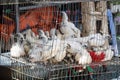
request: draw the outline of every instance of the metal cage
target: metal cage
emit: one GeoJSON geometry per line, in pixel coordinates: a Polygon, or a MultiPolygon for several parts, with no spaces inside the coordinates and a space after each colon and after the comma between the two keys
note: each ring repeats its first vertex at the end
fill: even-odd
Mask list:
{"type": "MultiPolygon", "coordinates": [[[[53,28],[58,29],[60,28],[61,17],[60,12],[64,11],[67,13],[69,21],[73,22],[78,29],[82,31],[82,36],[86,36],[90,33],[98,33],[102,32],[100,31],[102,24],[108,25],[108,22],[104,23],[104,19],[102,22],[103,17],[106,17],[107,15],[103,9],[102,15],[98,13],[94,13],[86,12],[86,8],[82,7],[84,5],[81,3],[88,3],[88,8],[91,7],[89,3],[90,2],[94,2],[94,9],[95,11],[99,11],[102,9],[99,9],[101,4],[96,4],[101,1],[101,0],[13,0],[8,0],[10,1],[5,0],[4,1],[0,1],[0,7],[2,7],[2,13],[0,19],[1,19],[0,26],[0,41],[1,45],[0,46],[0,63],[1,65],[9,67],[11,70],[11,76],[13,80],[120,80],[120,64],[119,60],[120,61],[118,57],[113,57],[110,61],[93,62],[90,64],[83,65],[79,65],[74,61],[69,61],[68,56],[66,59],[69,63],[62,61],[61,62],[57,64],[53,64],[49,63],[48,64],[44,64],[41,62],[30,63],[28,56],[26,56],[18,58],[14,58],[10,56],[10,50],[14,42],[11,36],[16,34],[17,33],[23,33],[30,28],[37,36],[38,32],[37,34],[38,29],[41,29],[45,31],[49,31],[53,28]],[[93,20],[93,21],[90,26],[91,27],[82,27],[85,26],[87,25],[83,22],[90,22],[88,21],[84,21],[81,19],[86,18],[87,20],[88,15],[94,19],[96,19],[96,21],[93,20]],[[95,17],[95,15],[99,15],[96,18],[95,17]],[[85,29],[87,28],[91,28],[89,30],[85,29]],[[83,17],[84,13],[85,14],[87,15],[83,17]],[[96,29],[94,26],[97,26],[96,29]],[[86,66],[85,68],[84,70],[84,66],[86,66]],[[80,11],[83,10],[85,11],[80,11]]],[[[109,3],[113,2],[115,1],[106,0],[102,0],[102,1],[106,3],[105,8],[106,10],[107,8],[109,3]]],[[[103,30],[107,28],[102,27],[102,29],[105,34],[109,33],[110,28],[107,32],[103,30]]],[[[118,46],[119,48],[119,43],[118,46]]]]}

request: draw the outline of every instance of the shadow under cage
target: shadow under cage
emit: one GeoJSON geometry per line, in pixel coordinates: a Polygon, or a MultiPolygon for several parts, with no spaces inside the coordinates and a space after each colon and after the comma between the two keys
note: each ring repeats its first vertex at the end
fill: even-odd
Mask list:
{"type": "Polygon", "coordinates": [[[2,8],[2,12],[1,17],[2,22],[0,22],[0,42],[1,44],[0,49],[1,53],[0,57],[1,65],[6,65],[10,68],[11,72],[11,76],[13,80],[110,80],[119,79],[120,74],[119,69],[120,65],[119,64],[119,58],[114,56],[114,50],[109,42],[112,38],[110,37],[108,21],[107,14],[107,2],[113,3],[111,1],[103,0],[103,1],[77,0],[66,0],[68,1],[62,0],[24,0],[26,1],[21,0],[17,1],[1,2],[2,8]]]}

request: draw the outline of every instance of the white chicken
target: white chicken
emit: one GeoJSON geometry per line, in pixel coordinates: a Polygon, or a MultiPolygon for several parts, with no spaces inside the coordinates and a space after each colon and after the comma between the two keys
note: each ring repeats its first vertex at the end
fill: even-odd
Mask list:
{"type": "Polygon", "coordinates": [[[102,37],[99,33],[97,34],[92,34],[88,36],[76,38],[68,38],[65,40],[73,41],[81,43],[81,45],[88,45],[88,41],[96,37],[99,37],[97,38],[102,37]]]}
{"type": "Polygon", "coordinates": [[[57,38],[55,34],[56,30],[56,29],[53,28],[50,32],[50,35],[52,39],[47,42],[46,46],[43,46],[43,51],[42,51],[44,58],[43,60],[47,60],[53,57],[58,53],[60,46],[61,42],[60,39],[57,38]]]}
{"type": "Polygon", "coordinates": [[[35,62],[42,61],[42,48],[41,50],[40,46],[35,45],[29,52],[28,55],[29,53],[30,60],[31,62],[35,62]]]}
{"type": "Polygon", "coordinates": [[[56,36],[61,40],[66,39],[63,37],[65,36],[61,34],[59,30],[56,30],[56,36]]]}
{"type": "Polygon", "coordinates": [[[10,50],[11,56],[13,57],[17,57],[17,58],[25,55],[25,51],[24,50],[23,45],[21,45],[21,44],[17,42],[18,43],[15,43],[13,44],[11,49],[10,50]]]}
{"type": "Polygon", "coordinates": [[[46,35],[48,39],[50,39],[50,35],[48,31],[45,31],[45,35],[46,35]]]}
{"type": "Polygon", "coordinates": [[[67,40],[70,40],[75,41],[81,43],[87,43],[89,40],[94,38],[97,37],[97,38],[102,37],[101,34],[97,33],[98,34],[92,34],[88,36],[76,38],[67,38],[67,40]]]}
{"type": "Polygon", "coordinates": [[[73,41],[66,40],[67,45],[68,44],[67,48],[67,52],[71,53],[72,55],[76,55],[76,53],[79,53],[81,46],[81,44],[77,42],[73,41]]]}
{"type": "MultiPolygon", "coordinates": [[[[27,54],[25,53],[23,45],[21,41],[23,41],[20,39],[24,39],[22,35],[20,33],[16,34],[19,35],[18,40],[17,42],[13,43],[12,48],[11,46],[10,53],[12,57],[14,57],[18,58],[27,54]]],[[[13,35],[13,37],[14,37],[14,36],[13,35]]]]}
{"type": "Polygon", "coordinates": [[[32,47],[31,44],[32,43],[30,43],[26,40],[24,40],[23,43],[24,50],[27,55],[29,51],[32,47]]]}
{"type": "Polygon", "coordinates": [[[80,44],[82,45],[80,46],[87,47],[88,47],[88,41],[90,38],[88,35],[87,37],[83,37],[75,38],[69,38],[65,40],[70,41],[76,42],[80,44]]]}
{"type": "Polygon", "coordinates": [[[74,54],[75,58],[75,59],[78,63],[79,64],[85,65],[86,64],[90,64],[92,61],[92,59],[90,55],[86,49],[81,46],[78,42],[68,41],[67,40],[67,44],[69,44],[69,48],[68,46],[67,50],[70,54],[71,52],[73,56],[74,54]]]}
{"type": "Polygon", "coordinates": [[[65,38],[76,37],[80,37],[81,31],[77,28],[75,26],[72,22],[68,21],[68,17],[66,13],[63,11],[62,14],[62,21],[60,25],[60,30],[63,34],[65,37],[65,38]]]}
{"type": "Polygon", "coordinates": [[[79,64],[83,65],[90,64],[92,61],[92,59],[90,55],[87,51],[88,50],[83,49],[82,52],[80,52],[75,55],[75,59],[78,63],[79,64]]]}
{"type": "Polygon", "coordinates": [[[104,35],[98,34],[94,34],[89,36],[92,38],[89,39],[88,44],[88,45],[92,47],[96,47],[103,46],[105,44],[105,40],[108,39],[109,35],[104,35]]]}
{"type": "MultiPolygon", "coordinates": [[[[59,46],[56,50],[59,52],[56,52],[56,54],[53,59],[52,59],[54,63],[62,61],[65,57],[66,55],[66,51],[67,43],[65,41],[61,40],[57,37],[56,31],[58,31],[54,28],[53,27],[50,31],[50,36],[53,41],[57,41],[56,40],[58,41],[57,45],[59,46]]],[[[53,47],[55,46],[54,44],[53,47]]]]}
{"type": "Polygon", "coordinates": [[[59,48],[59,49],[56,55],[54,56],[55,62],[60,62],[64,59],[66,55],[67,43],[63,41],[61,41],[59,48]]]}
{"type": "Polygon", "coordinates": [[[31,60],[32,62],[36,62],[36,61],[43,61],[43,62],[46,62],[49,59],[53,58],[57,53],[59,51],[59,47],[60,47],[60,40],[57,37],[56,38],[54,34],[55,34],[55,30],[52,30],[53,32],[52,33],[54,33],[53,35],[54,35],[54,37],[56,39],[48,40],[48,42],[46,44],[41,46],[42,45],[36,44],[36,46],[39,46],[35,48],[33,48],[33,50],[30,52],[30,57],[32,57],[32,60],[31,60]],[[38,47],[39,47],[39,48],[38,47]]]}
{"type": "Polygon", "coordinates": [[[24,33],[26,37],[25,39],[31,43],[36,42],[37,39],[38,41],[38,37],[35,35],[34,31],[33,33],[31,29],[29,29],[24,33]]]}
{"type": "Polygon", "coordinates": [[[57,38],[56,33],[56,29],[54,28],[53,27],[50,31],[50,35],[51,39],[56,39],[57,38]]]}
{"type": "Polygon", "coordinates": [[[48,38],[45,34],[43,30],[38,30],[40,40],[44,43],[47,43],[48,39],[48,38]]]}
{"type": "Polygon", "coordinates": [[[110,45],[108,49],[104,51],[105,55],[105,59],[104,57],[103,61],[111,60],[114,55],[114,51],[113,53],[112,49],[110,45]]]}

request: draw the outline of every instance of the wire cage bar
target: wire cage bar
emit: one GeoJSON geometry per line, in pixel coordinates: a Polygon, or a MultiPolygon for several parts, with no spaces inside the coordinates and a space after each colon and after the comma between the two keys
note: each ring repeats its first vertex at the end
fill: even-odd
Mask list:
{"type": "MultiPolygon", "coordinates": [[[[35,3],[33,4],[38,3],[68,3],[81,2],[94,1],[111,1],[109,0],[19,0],[17,4],[31,3],[35,3]]],[[[0,5],[11,4],[16,4],[16,0],[8,0],[10,1],[5,0],[4,1],[0,1],[1,4],[0,5]]]]}
{"type": "Polygon", "coordinates": [[[118,57],[114,57],[113,53],[113,49],[110,43],[111,39],[104,40],[101,36],[111,34],[111,30],[109,28],[110,23],[107,18],[107,10],[110,5],[108,5],[115,1],[105,0],[9,0],[0,1],[0,7],[2,7],[2,13],[0,19],[2,20],[0,23],[0,43],[3,45],[0,45],[0,55],[1,65],[8,65],[11,70],[11,76],[13,80],[109,80],[120,79],[120,61],[118,57]],[[80,31],[79,36],[80,37],[76,36],[74,29],[69,29],[67,28],[61,29],[61,25],[65,26],[68,25],[64,23],[64,18],[73,25],[74,25],[76,30],[80,31]],[[99,34],[95,42],[94,41],[95,46],[90,46],[91,40],[94,40],[95,36],[93,36],[88,39],[89,35],[95,34],[99,34]],[[83,62],[89,60],[85,63],[80,63],[81,58],[77,61],[78,57],[82,58],[83,62]],[[112,53],[108,56],[112,58],[105,58],[106,56],[105,51],[108,55],[110,53],[112,53]],[[83,55],[86,54],[87,58],[79,57],[83,55]],[[104,43],[104,46],[98,46],[99,44],[104,43]],[[12,54],[12,50],[14,50],[16,54],[12,54]],[[68,37],[67,33],[73,36],[68,37]],[[77,39],[81,38],[82,43],[77,39]],[[20,52],[25,54],[18,55],[20,52]],[[46,34],[44,35],[41,34],[46,34]],[[47,40],[46,38],[47,35],[47,40]],[[107,49],[106,47],[107,44],[107,49]]]}

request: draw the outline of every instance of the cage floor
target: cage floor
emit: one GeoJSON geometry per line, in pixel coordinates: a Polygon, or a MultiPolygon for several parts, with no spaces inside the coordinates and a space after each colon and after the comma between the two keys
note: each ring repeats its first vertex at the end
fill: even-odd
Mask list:
{"type": "MultiPolygon", "coordinates": [[[[111,61],[102,62],[89,64],[91,65],[90,66],[94,67],[94,69],[95,73],[93,73],[95,80],[120,80],[119,75],[120,77],[120,58],[114,57],[113,58],[111,61]]],[[[5,66],[10,66],[14,64],[10,62],[12,62],[9,56],[10,56],[10,53],[3,53],[5,54],[1,54],[0,59],[0,65],[5,66]]],[[[53,67],[52,65],[51,72],[52,72],[56,73],[53,71],[60,69],[62,70],[63,66],[64,65],[54,65],[53,67]]],[[[58,77],[54,78],[53,76],[56,76],[53,74],[51,74],[51,80],[59,80],[58,78],[61,78],[59,77],[63,78],[61,76],[61,75],[58,77]]],[[[13,70],[14,71],[15,71],[16,74],[16,70],[15,69],[19,68],[20,69],[18,70],[23,70],[22,66],[21,66],[16,68],[15,66],[13,70]],[[20,68],[20,67],[22,67],[22,68],[20,68]]],[[[70,65],[63,68],[67,68],[74,65],[75,64],[72,64],[70,65]]],[[[68,76],[66,77],[69,78],[71,76],[73,76],[73,74],[71,74],[68,76]]],[[[30,71],[28,72],[30,73],[31,72],[32,73],[34,69],[30,71]]],[[[25,69],[24,70],[27,70],[29,69],[28,65],[27,66],[28,69],[25,69]]],[[[33,75],[31,76],[36,77],[35,75],[33,75]]],[[[37,75],[37,76],[39,79],[39,75],[37,75]]],[[[14,66],[16,65],[16,64],[15,62],[14,66]]],[[[59,79],[61,80],[65,80],[63,79],[59,79]]],[[[17,65],[19,65],[18,62],[17,65]]],[[[27,71],[26,74],[28,74],[27,71]]]]}

